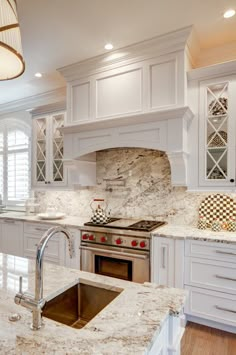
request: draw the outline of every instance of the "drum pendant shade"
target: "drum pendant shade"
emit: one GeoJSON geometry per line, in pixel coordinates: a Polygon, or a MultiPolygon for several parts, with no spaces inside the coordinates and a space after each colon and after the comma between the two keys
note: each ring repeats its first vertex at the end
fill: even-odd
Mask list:
{"type": "Polygon", "coordinates": [[[22,54],[21,38],[19,25],[17,17],[16,6],[16,0],[0,0],[0,81],[13,79],[20,76],[25,71],[25,65],[22,54]]]}

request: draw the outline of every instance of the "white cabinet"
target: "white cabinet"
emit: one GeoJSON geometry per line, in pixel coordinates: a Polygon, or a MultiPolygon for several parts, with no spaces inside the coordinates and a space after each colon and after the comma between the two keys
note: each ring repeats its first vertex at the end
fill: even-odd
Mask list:
{"type": "Polygon", "coordinates": [[[168,238],[154,236],[152,239],[151,272],[151,281],[161,285],[172,287],[178,287],[183,288],[184,261],[184,240],[176,240],[168,238]]]}
{"type": "Polygon", "coordinates": [[[64,139],[58,128],[63,127],[65,119],[65,113],[64,111],[42,116],[33,117],[33,135],[32,168],[32,188],[42,188],[65,187],[67,184],[67,172],[63,163],[64,153],[64,139]]]}
{"type": "Polygon", "coordinates": [[[186,57],[184,53],[184,46],[179,50],[160,50],[159,43],[159,37],[152,43],[140,44],[140,52],[145,48],[145,56],[139,55],[137,48],[133,51],[132,47],[127,48],[127,53],[131,51],[128,57],[124,56],[121,60],[112,59],[109,55],[105,54],[102,62],[100,58],[93,58],[93,70],[91,70],[90,60],[75,64],[67,68],[59,69],[67,81],[68,110],[67,121],[67,125],[80,124],[97,121],[131,116],[166,109],[171,109],[185,106],[186,102],[186,84],[185,80],[186,66],[186,57]]]}
{"type": "Polygon", "coordinates": [[[179,317],[169,316],[165,322],[162,326],[162,328],[160,332],[157,336],[157,340],[153,339],[153,341],[152,339],[153,345],[148,353],[150,355],[180,355],[181,351],[181,339],[184,333],[185,328],[181,326],[181,319],[179,315],[179,317]]]}
{"type": "MultiPolygon", "coordinates": [[[[80,231],[74,228],[68,228],[67,228],[71,234],[73,243],[72,248],[72,259],[70,256],[69,251],[69,247],[68,242],[64,235],[56,235],[51,238],[47,244],[45,251],[44,260],[53,263],[76,269],[80,269],[80,256],[79,252],[80,236],[80,231]]],[[[24,256],[35,260],[36,254],[36,250],[39,242],[42,237],[47,230],[54,226],[49,224],[36,223],[24,222],[24,256]]]]}
{"type": "Polygon", "coordinates": [[[222,187],[225,191],[234,191],[236,186],[235,168],[236,166],[235,139],[236,133],[235,121],[236,109],[236,61],[232,61],[211,66],[192,70],[188,74],[188,104],[195,113],[194,118],[188,132],[188,149],[189,153],[188,164],[188,189],[194,191],[222,191],[222,187]]]}
{"type": "MultiPolygon", "coordinates": [[[[216,327],[221,328],[222,324],[231,328],[223,328],[224,329],[236,333],[236,308],[235,304],[236,300],[236,246],[231,244],[227,245],[212,242],[192,241],[187,239],[185,251],[185,287],[189,292],[189,297],[184,311],[191,317],[197,317],[190,320],[202,323],[202,320],[217,322],[216,327]]],[[[214,323],[210,325],[214,326],[214,323]]]]}
{"type": "Polygon", "coordinates": [[[200,82],[200,96],[199,149],[199,180],[200,186],[235,186],[235,131],[236,101],[236,75],[228,76],[205,80],[200,82]]]}
{"type": "MultiPolygon", "coordinates": [[[[41,238],[48,229],[52,227],[52,225],[41,224],[37,223],[32,223],[24,222],[24,256],[35,260],[37,247],[41,238]]],[[[51,238],[47,244],[45,251],[44,260],[57,264],[64,265],[65,257],[65,245],[63,236],[58,236],[58,234],[55,238],[51,238]]]]}
{"type": "Polygon", "coordinates": [[[0,252],[7,254],[10,254],[18,256],[23,256],[23,222],[18,221],[11,219],[0,220],[0,252]]]}

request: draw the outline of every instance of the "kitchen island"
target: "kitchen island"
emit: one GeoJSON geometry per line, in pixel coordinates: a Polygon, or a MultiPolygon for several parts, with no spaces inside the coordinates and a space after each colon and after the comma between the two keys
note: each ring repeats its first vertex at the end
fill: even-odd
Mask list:
{"type": "Polygon", "coordinates": [[[18,276],[23,275],[23,290],[34,294],[34,261],[10,255],[0,254],[0,354],[114,354],[158,354],[162,351],[178,354],[180,341],[184,330],[181,326],[180,318],[186,297],[186,291],[172,288],[161,288],[155,284],[147,283],[143,285],[67,268],[47,263],[44,264],[44,297],[48,301],[70,287],[80,282],[99,287],[120,292],[116,298],[81,329],[75,329],[44,317],[44,326],[38,331],[29,330],[32,319],[31,313],[26,309],[14,303],[14,296],[18,290],[19,283],[18,276]],[[18,313],[22,318],[15,322],[11,322],[8,317],[14,313],[18,313]]]}

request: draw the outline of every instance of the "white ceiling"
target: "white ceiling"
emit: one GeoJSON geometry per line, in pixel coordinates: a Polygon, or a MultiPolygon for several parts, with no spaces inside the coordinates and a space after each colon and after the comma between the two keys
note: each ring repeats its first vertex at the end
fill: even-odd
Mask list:
{"type": "Polygon", "coordinates": [[[25,73],[20,77],[11,81],[0,82],[0,104],[35,95],[64,86],[65,82],[56,69],[105,52],[104,47],[105,42],[112,42],[115,49],[193,24],[199,39],[202,48],[209,48],[236,41],[236,17],[226,20],[221,16],[227,8],[236,8],[236,0],[93,0],[18,0],[18,11],[26,69],[25,73]],[[44,74],[40,80],[34,77],[34,73],[39,71],[44,74]]]}

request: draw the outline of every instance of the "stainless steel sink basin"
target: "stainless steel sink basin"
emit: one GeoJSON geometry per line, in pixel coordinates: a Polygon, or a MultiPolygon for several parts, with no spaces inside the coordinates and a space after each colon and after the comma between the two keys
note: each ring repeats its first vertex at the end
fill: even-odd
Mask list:
{"type": "Polygon", "coordinates": [[[46,317],[69,326],[79,329],[83,327],[104,308],[113,300],[118,296],[120,292],[113,291],[102,288],[89,285],[83,283],[79,283],[65,291],[46,303],[43,309],[42,315],[46,317]]]}

